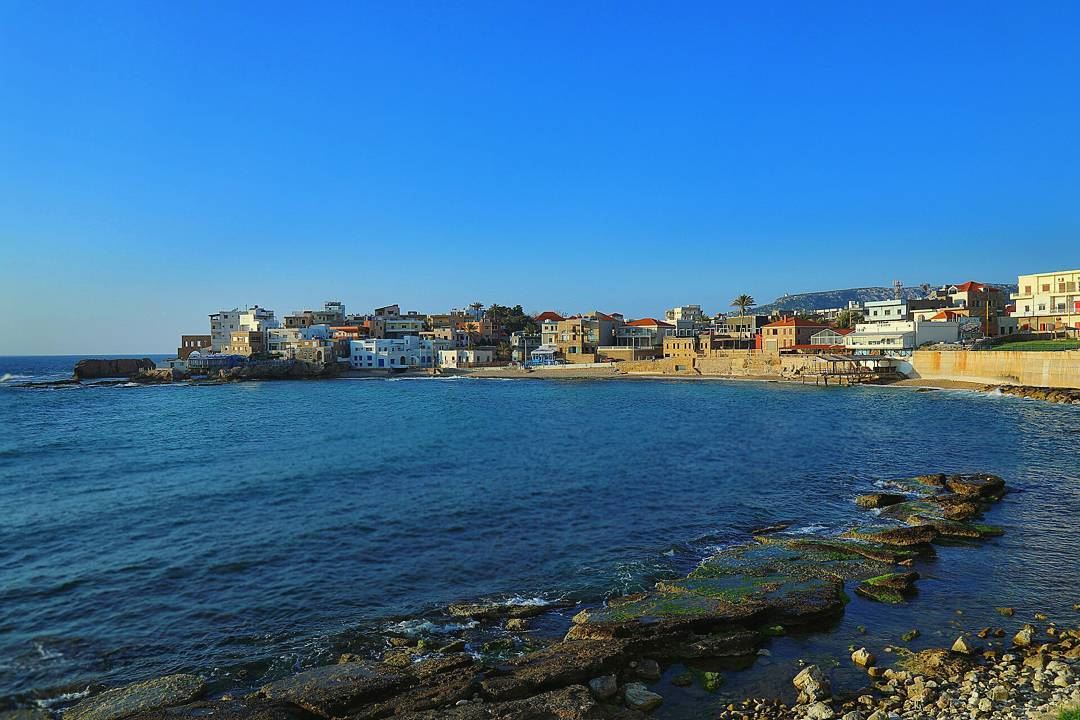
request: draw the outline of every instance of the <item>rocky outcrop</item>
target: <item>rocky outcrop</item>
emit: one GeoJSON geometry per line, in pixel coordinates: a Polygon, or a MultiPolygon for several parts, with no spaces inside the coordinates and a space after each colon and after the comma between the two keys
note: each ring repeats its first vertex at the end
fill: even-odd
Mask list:
{"type": "Polygon", "coordinates": [[[903,502],[906,499],[904,495],[889,493],[872,493],[858,496],[855,502],[860,507],[871,509],[886,507],[892,505],[903,502]]]}
{"type": "Polygon", "coordinates": [[[64,720],[118,720],[140,713],[188,703],[200,697],[206,686],[199,677],[186,674],[176,674],[146,681],[107,691],[82,701],[64,713],[64,720]]]}
{"type": "Polygon", "coordinates": [[[131,358],[120,358],[118,359],[84,359],[77,362],[74,368],[73,377],[78,380],[131,377],[138,375],[142,370],[152,370],[156,368],[156,364],[148,358],[137,359],[131,358]]]}
{"type": "Polygon", "coordinates": [[[1080,404],[1080,389],[1038,387],[1007,385],[1000,386],[994,385],[986,385],[983,390],[1001,393],[1014,396],[1065,404],[1080,404]]]}

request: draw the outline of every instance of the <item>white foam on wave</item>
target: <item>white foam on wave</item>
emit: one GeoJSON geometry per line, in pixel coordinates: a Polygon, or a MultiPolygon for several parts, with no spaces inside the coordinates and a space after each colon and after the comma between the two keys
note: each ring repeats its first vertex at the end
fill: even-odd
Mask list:
{"type": "Polygon", "coordinates": [[[387,631],[412,637],[418,635],[438,635],[451,634],[475,628],[479,625],[478,621],[472,620],[466,623],[450,623],[438,624],[425,619],[410,619],[391,624],[386,627],[387,631]]]}
{"type": "Polygon", "coordinates": [[[0,378],[0,383],[31,379],[34,376],[21,374],[4,373],[0,378]]]}
{"type": "Polygon", "coordinates": [[[86,698],[91,693],[91,689],[88,685],[84,690],[64,693],[51,697],[35,699],[35,704],[41,708],[48,709],[56,705],[62,705],[86,698]]]}
{"type": "Polygon", "coordinates": [[[43,644],[39,642],[35,642],[34,645],[41,659],[46,660],[50,660],[63,658],[63,653],[45,648],[43,644]]]}
{"type": "Polygon", "coordinates": [[[804,535],[809,534],[814,534],[828,529],[827,526],[819,525],[809,525],[807,526],[795,529],[789,529],[787,532],[794,534],[804,535]]]}

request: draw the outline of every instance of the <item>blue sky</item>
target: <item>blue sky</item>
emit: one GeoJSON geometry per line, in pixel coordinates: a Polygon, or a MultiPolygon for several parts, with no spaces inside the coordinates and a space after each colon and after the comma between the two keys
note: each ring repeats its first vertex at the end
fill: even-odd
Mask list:
{"type": "Polygon", "coordinates": [[[904,282],[1013,281],[1018,273],[1080,266],[1080,7],[1079,3],[554,3],[482,2],[278,3],[53,2],[0,0],[0,354],[169,352],[181,333],[205,332],[208,312],[253,302],[284,312],[338,298],[354,311],[394,302],[423,311],[490,301],[570,311],[597,308],[639,317],[692,301],[715,313],[744,290],[764,302],[784,293],[904,282]]]}

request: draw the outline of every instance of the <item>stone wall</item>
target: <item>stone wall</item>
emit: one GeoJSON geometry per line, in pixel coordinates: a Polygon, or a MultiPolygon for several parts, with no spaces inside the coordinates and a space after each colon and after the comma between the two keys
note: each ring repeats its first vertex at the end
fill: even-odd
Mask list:
{"type": "Polygon", "coordinates": [[[1017,351],[920,351],[913,352],[911,364],[914,376],[919,378],[974,382],[992,384],[1007,384],[1037,387],[1080,388],[1080,351],[1029,352],[1017,351]]]}
{"type": "Polygon", "coordinates": [[[794,372],[798,368],[808,367],[810,363],[808,356],[793,355],[785,356],[757,351],[734,350],[732,351],[712,351],[707,356],[691,358],[668,358],[649,361],[626,361],[618,363],[617,367],[622,372],[633,374],[681,375],[693,375],[739,377],[777,377],[794,372]]]}

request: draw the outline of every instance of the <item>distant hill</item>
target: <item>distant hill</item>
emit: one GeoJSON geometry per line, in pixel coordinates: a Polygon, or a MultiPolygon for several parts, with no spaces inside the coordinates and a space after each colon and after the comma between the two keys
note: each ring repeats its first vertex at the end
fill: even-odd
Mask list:
{"type": "MultiPolygon", "coordinates": [[[[792,310],[811,311],[846,307],[851,300],[860,303],[892,299],[895,291],[892,287],[864,287],[786,295],[778,298],[771,303],[754,307],[754,313],[769,314],[776,310],[792,310]]],[[[927,296],[921,286],[903,287],[902,293],[905,299],[917,299],[927,296]]],[[[1017,292],[1016,284],[996,283],[989,283],[1007,293],[1017,292]]],[[[932,289],[941,285],[931,285],[932,289]]]]}

